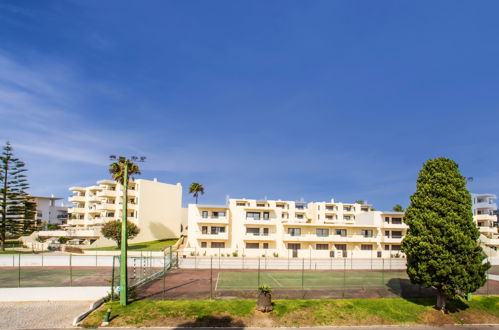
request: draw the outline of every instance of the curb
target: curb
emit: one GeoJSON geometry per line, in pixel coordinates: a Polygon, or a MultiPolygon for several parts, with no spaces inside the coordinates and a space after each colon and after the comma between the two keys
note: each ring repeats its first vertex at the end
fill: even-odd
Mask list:
{"type": "Polygon", "coordinates": [[[89,309],[85,312],[81,314],[74,319],[72,323],[72,326],[77,327],[79,322],[80,323],[83,320],[91,313],[101,306],[105,301],[105,297],[103,297],[94,302],[90,304],[89,309]]]}

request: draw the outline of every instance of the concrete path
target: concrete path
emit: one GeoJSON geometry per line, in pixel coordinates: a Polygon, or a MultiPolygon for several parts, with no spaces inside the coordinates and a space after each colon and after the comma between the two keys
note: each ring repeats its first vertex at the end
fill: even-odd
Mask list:
{"type": "Polygon", "coordinates": [[[22,288],[0,288],[0,303],[5,302],[19,302],[23,301],[27,302],[42,301],[94,301],[107,296],[110,291],[110,287],[26,287],[22,288]]]}
{"type": "Polygon", "coordinates": [[[65,328],[71,328],[73,319],[88,309],[92,301],[77,301],[69,301],[67,302],[10,302],[6,303],[0,302],[0,329],[42,329],[65,328]]]}

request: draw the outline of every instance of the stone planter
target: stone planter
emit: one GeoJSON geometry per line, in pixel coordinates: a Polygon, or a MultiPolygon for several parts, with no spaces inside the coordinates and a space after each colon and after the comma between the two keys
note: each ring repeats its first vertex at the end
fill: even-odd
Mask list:
{"type": "Polygon", "coordinates": [[[260,292],[258,298],[256,309],[259,311],[264,312],[269,312],[273,310],[272,302],[271,297],[271,293],[268,293],[260,292]]]}

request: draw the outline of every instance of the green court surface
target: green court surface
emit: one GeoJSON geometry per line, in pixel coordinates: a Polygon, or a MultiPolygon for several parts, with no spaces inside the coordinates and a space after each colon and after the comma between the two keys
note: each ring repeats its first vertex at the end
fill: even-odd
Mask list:
{"type": "Polygon", "coordinates": [[[111,267],[107,268],[96,268],[88,269],[74,268],[70,270],[70,268],[45,268],[39,267],[25,268],[10,267],[6,268],[0,268],[0,287],[33,287],[68,286],[72,285],[77,286],[96,286],[109,285],[111,278],[111,267]]]}
{"type": "Polygon", "coordinates": [[[400,280],[405,280],[408,278],[406,272],[378,272],[374,271],[366,272],[306,272],[302,274],[301,272],[280,272],[262,271],[258,277],[258,272],[220,272],[218,276],[216,287],[217,290],[252,290],[257,288],[259,284],[265,284],[270,286],[275,290],[293,290],[306,289],[310,290],[355,288],[356,289],[368,289],[385,288],[388,286],[399,286],[400,280]]]}

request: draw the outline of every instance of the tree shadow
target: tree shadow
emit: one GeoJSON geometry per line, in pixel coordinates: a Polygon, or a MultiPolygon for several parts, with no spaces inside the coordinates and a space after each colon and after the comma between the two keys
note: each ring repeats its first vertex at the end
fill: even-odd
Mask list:
{"type": "Polygon", "coordinates": [[[454,298],[448,299],[446,306],[446,312],[449,313],[454,313],[466,310],[470,307],[462,298],[456,297],[458,298],[454,298]]]}
{"type": "Polygon", "coordinates": [[[233,329],[242,329],[246,326],[243,322],[239,320],[235,320],[232,316],[219,316],[208,315],[202,316],[197,318],[193,321],[183,323],[178,325],[177,328],[194,327],[230,327],[233,329]]]}
{"type": "Polygon", "coordinates": [[[397,278],[392,278],[387,282],[387,286],[390,292],[408,301],[418,304],[418,305],[429,306],[435,305],[436,290],[432,288],[424,288],[417,284],[413,284],[409,279],[397,278]]]}

